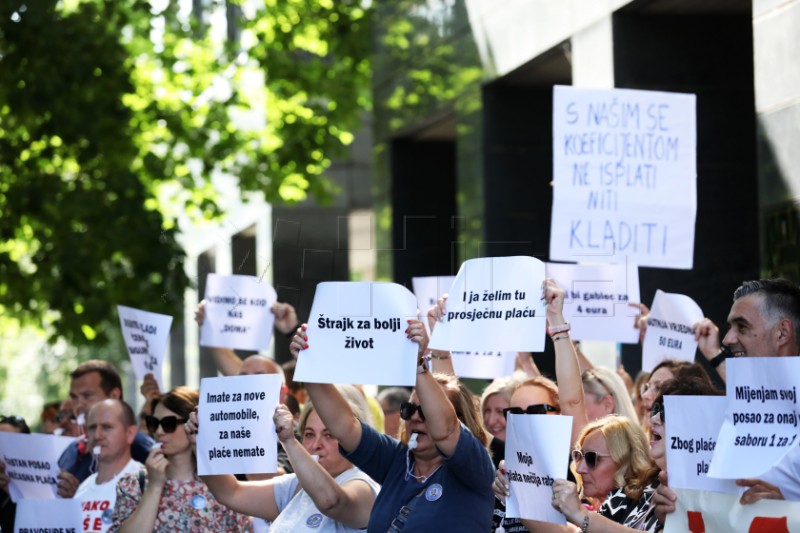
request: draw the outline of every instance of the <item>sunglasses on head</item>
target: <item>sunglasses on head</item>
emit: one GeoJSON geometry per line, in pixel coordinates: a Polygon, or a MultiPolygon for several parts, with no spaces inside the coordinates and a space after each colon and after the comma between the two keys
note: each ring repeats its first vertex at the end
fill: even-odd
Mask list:
{"type": "Polygon", "coordinates": [[[519,407],[511,407],[503,409],[503,416],[507,419],[508,414],[526,414],[537,415],[546,414],[552,412],[556,413],[560,412],[560,408],[547,404],[532,404],[523,409],[519,407]]]}
{"type": "Polygon", "coordinates": [[[411,402],[402,402],[400,406],[400,415],[401,419],[406,420],[410,420],[414,413],[418,411],[420,417],[424,422],[425,418],[423,413],[421,405],[416,404],[411,402]]]}
{"type": "Polygon", "coordinates": [[[189,420],[185,418],[180,419],[175,416],[167,416],[160,419],[153,416],[145,416],[145,423],[148,430],[152,435],[157,432],[159,425],[160,425],[165,433],[173,433],[179,424],[184,424],[189,420]]]}
{"type": "Polygon", "coordinates": [[[576,465],[585,459],[586,464],[589,469],[594,469],[597,465],[600,458],[605,457],[611,457],[608,455],[603,455],[593,451],[585,452],[585,453],[581,450],[572,450],[572,458],[576,465]]]}
{"type": "Polygon", "coordinates": [[[16,427],[20,427],[26,425],[24,418],[18,415],[14,415],[8,416],[2,415],[4,416],[0,416],[0,424],[8,424],[16,427]]]}
{"type": "Polygon", "coordinates": [[[665,421],[664,406],[662,402],[657,402],[652,404],[650,413],[652,418],[652,416],[659,415],[662,423],[665,421]]]}

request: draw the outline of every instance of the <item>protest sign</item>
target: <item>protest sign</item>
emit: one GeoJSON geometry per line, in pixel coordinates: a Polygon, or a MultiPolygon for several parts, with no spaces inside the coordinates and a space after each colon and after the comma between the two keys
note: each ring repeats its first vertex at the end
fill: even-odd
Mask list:
{"type": "Polygon", "coordinates": [[[282,378],[276,374],[254,375],[201,379],[198,415],[199,428],[197,438],[197,468],[200,475],[275,473],[277,469],[277,438],[273,416],[279,401],[282,378]]]}
{"type": "Polygon", "coordinates": [[[471,259],[462,264],[452,288],[452,293],[447,301],[445,317],[435,326],[429,345],[432,349],[456,351],[490,351],[495,350],[540,352],[544,350],[545,308],[542,298],[542,285],[545,273],[544,263],[532,257],[505,257],[471,259]]]}
{"type": "Polygon", "coordinates": [[[725,420],[720,431],[709,471],[711,477],[730,479],[757,477],[775,465],[794,447],[798,445],[798,417],[797,390],[800,383],[800,357],[748,357],[728,359],[726,391],[727,405],[725,420]]]}
{"type": "Polygon", "coordinates": [[[15,533],[80,533],[91,530],[82,526],[81,505],[80,499],[22,499],[17,504],[14,529],[15,533]]]}
{"type": "Polygon", "coordinates": [[[677,496],[676,510],[666,516],[664,533],[703,533],[707,532],[720,533],[800,533],[800,503],[787,501],[764,499],[753,504],[741,505],[738,496],[729,494],[683,489],[674,489],[677,496]]]}
{"type": "Polygon", "coordinates": [[[665,418],[665,429],[667,469],[669,473],[669,485],[673,488],[683,488],[699,490],[706,490],[736,494],[739,490],[734,481],[711,478],[707,476],[718,434],[725,417],[726,398],[722,396],[664,396],[665,418]]]}
{"type": "Polygon", "coordinates": [[[205,295],[205,318],[200,333],[200,345],[205,346],[257,351],[268,349],[274,323],[274,316],[270,308],[277,300],[276,292],[269,284],[254,276],[232,275],[223,276],[211,273],[207,277],[205,295]]]}
{"type": "Polygon", "coordinates": [[[582,89],[560,86],[554,88],[553,105],[553,200],[550,246],[550,260],[565,261],[605,261],[604,256],[610,254],[627,255],[632,263],[642,266],[692,269],[696,210],[696,95],[622,89],[582,89]]]}
{"type": "Polygon", "coordinates": [[[22,498],[41,499],[51,499],[56,497],[57,491],[57,477],[60,471],[57,463],[59,458],[68,445],[75,440],[74,438],[41,434],[27,434],[0,432],[0,457],[6,465],[6,471],[9,478],[9,493],[14,502],[19,502],[22,498]]]}
{"type": "Polygon", "coordinates": [[[634,327],[639,310],[629,304],[639,302],[639,284],[638,267],[624,263],[624,257],[621,262],[607,265],[568,264],[546,263],[547,276],[555,280],[558,286],[565,290],[564,317],[571,326],[570,335],[573,340],[611,341],[626,343],[639,343],[639,330],[634,327]]]}
{"type": "Polygon", "coordinates": [[[643,355],[642,370],[649,372],[664,359],[670,359],[694,362],[697,344],[691,327],[697,322],[703,319],[704,315],[700,308],[692,299],[685,295],[668,293],[657,290],[647,322],[647,327],[642,350],[643,355]]]}
{"type": "Polygon", "coordinates": [[[570,449],[572,422],[572,416],[521,415],[509,414],[507,420],[506,434],[505,465],[509,481],[510,493],[506,500],[506,518],[521,518],[561,524],[567,524],[564,515],[552,507],[552,484],[555,479],[566,479],[569,462],[569,458],[565,451],[570,449]]]}
{"type": "Polygon", "coordinates": [[[455,373],[458,377],[464,378],[493,379],[510,375],[515,371],[516,352],[487,351],[485,352],[470,352],[452,352],[452,360],[455,373]]]}
{"type": "Polygon", "coordinates": [[[326,282],[318,284],[308,323],[309,348],[301,352],[297,362],[295,380],[302,382],[413,386],[416,381],[416,372],[418,345],[407,338],[404,332],[408,325],[407,320],[417,318],[417,303],[414,295],[403,286],[392,283],[344,282],[326,282]]]}
{"type": "MultiPolygon", "coordinates": [[[[430,276],[428,277],[412,277],[412,283],[413,291],[417,299],[420,316],[426,317],[429,309],[435,305],[440,297],[448,293],[456,276],[430,276]]],[[[430,336],[430,330],[428,320],[423,321],[430,336]]]]}
{"type": "Polygon", "coordinates": [[[159,390],[164,390],[162,372],[162,367],[171,325],[173,318],[168,316],[119,305],[117,307],[123,335],[135,375],[138,380],[143,380],[146,374],[152,373],[159,386],[159,390]]]}

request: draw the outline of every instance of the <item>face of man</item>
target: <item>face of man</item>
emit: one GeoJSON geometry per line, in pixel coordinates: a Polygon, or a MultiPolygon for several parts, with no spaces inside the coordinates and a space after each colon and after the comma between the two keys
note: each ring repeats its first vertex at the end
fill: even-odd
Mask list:
{"type": "Polygon", "coordinates": [[[101,386],[101,375],[97,372],[89,372],[71,381],[69,394],[72,404],[73,412],[77,418],[81,413],[85,416],[91,408],[97,403],[107,398],[119,399],[120,395],[119,389],[114,388],[108,396],[101,386]]]}
{"type": "Polygon", "coordinates": [[[756,293],[739,298],[734,302],[728,317],[729,329],[722,342],[729,347],[735,356],[747,356],[756,357],[785,355],[782,352],[783,348],[779,342],[780,334],[780,321],[770,326],[765,319],[763,296],[756,293]]]}
{"type": "Polygon", "coordinates": [[[116,461],[122,458],[130,458],[130,446],[136,435],[136,426],[126,426],[123,421],[122,407],[117,403],[101,401],[91,409],[87,418],[87,434],[89,446],[92,450],[96,445],[100,447],[98,459],[101,463],[108,463],[116,461]]]}

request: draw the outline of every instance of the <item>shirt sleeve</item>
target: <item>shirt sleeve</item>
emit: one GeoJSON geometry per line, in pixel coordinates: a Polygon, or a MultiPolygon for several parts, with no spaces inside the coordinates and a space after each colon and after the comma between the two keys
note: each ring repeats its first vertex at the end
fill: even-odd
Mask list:
{"type": "Polygon", "coordinates": [[[491,487],[495,476],[494,466],[487,449],[469,430],[464,424],[460,422],[460,436],[454,452],[449,458],[439,451],[440,455],[445,458],[449,471],[465,486],[474,488],[481,487],[491,487]]]}
{"type": "Polygon", "coordinates": [[[294,495],[298,485],[298,481],[295,474],[287,474],[273,479],[273,487],[275,502],[280,513],[290,502],[294,495]]]}
{"type": "Polygon", "coordinates": [[[117,533],[122,525],[136,509],[141,499],[141,494],[138,479],[138,472],[127,474],[120,479],[117,485],[116,492],[116,500],[112,516],[112,523],[107,533],[117,533]]]}
{"type": "Polygon", "coordinates": [[[359,420],[362,428],[362,437],[357,447],[352,453],[348,453],[340,446],[339,450],[342,455],[372,478],[379,484],[383,484],[390,468],[399,456],[403,455],[407,449],[406,445],[398,440],[378,432],[369,425],[359,420]]]}

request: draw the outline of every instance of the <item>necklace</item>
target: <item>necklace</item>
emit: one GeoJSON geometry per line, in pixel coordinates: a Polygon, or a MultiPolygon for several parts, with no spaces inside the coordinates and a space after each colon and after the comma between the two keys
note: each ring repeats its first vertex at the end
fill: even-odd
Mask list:
{"type": "Polygon", "coordinates": [[[434,475],[442,465],[444,463],[440,463],[428,476],[418,476],[413,473],[412,466],[415,466],[416,462],[414,465],[411,465],[410,460],[410,451],[407,452],[406,460],[407,466],[406,479],[408,479],[408,476],[412,477],[419,481],[420,483],[424,483],[434,475]]]}

